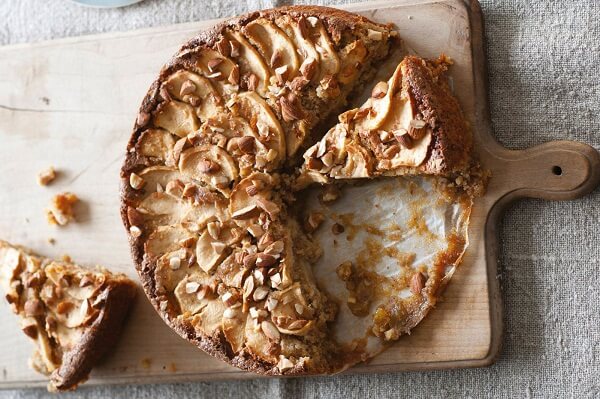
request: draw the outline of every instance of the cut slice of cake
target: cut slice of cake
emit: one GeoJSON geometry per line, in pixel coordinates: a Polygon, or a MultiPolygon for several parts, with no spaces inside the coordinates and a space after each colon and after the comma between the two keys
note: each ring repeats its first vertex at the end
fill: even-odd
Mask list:
{"type": "Polygon", "coordinates": [[[19,316],[23,332],[36,342],[36,348],[29,365],[37,371],[50,377],[48,391],[62,391],[74,389],[88,378],[89,373],[106,352],[113,348],[119,336],[126,315],[136,292],[136,284],[122,274],[113,274],[102,268],[91,270],[80,267],[69,261],[56,261],[34,255],[27,249],[0,240],[0,286],[4,291],[6,300],[10,303],[14,312],[19,316]]]}
{"type": "Polygon", "coordinates": [[[321,140],[306,151],[301,175],[305,182],[314,181],[324,183],[330,179],[365,178],[414,174],[441,175],[447,176],[468,169],[471,158],[472,137],[457,100],[453,96],[443,74],[451,62],[443,56],[436,60],[425,60],[415,56],[407,56],[397,67],[392,77],[386,82],[379,82],[374,86],[371,96],[360,108],[351,110],[340,115],[339,122],[321,140]]]}

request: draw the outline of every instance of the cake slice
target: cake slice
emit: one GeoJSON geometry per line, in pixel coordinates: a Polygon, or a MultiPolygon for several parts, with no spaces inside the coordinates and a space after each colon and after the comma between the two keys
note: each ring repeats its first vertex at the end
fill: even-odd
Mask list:
{"type": "Polygon", "coordinates": [[[369,99],[359,108],[348,111],[340,115],[338,124],[328,131],[322,139],[305,152],[301,175],[305,182],[314,181],[324,183],[331,179],[364,178],[413,174],[441,175],[446,176],[466,170],[469,166],[472,137],[457,100],[452,94],[444,74],[450,62],[444,55],[436,60],[425,60],[415,56],[406,56],[387,82],[380,82],[375,85],[369,99]]]}
{"type": "Polygon", "coordinates": [[[0,283],[6,299],[20,319],[22,331],[36,342],[36,349],[30,360],[30,366],[37,371],[50,377],[48,391],[72,390],[87,379],[91,370],[106,352],[115,345],[125,318],[136,291],[136,284],[123,275],[111,273],[105,269],[98,268],[94,270],[85,269],[68,261],[56,261],[34,255],[26,249],[0,240],[0,283]]]}

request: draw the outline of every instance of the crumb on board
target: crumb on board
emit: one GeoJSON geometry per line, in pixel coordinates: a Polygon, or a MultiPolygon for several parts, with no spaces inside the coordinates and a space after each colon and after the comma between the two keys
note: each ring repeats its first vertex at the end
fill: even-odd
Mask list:
{"type": "Polygon", "coordinates": [[[141,360],[141,364],[143,368],[148,369],[151,367],[152,363],[152,359],[148,358],[144,358],[141,360]]]}
{"type": "Polygon", "coordinates": [[[42,186],[46,186],[56,179],[57,174],[55,169],[52,165],[46,169],[42,171],[38,174],[37,179],[38,185],[42,186]]]}
{"type": "Polygon", "coordinates": [[[47,220],[50,225],[55,225],[64,226],[75,219],[73,208],[73,206],[79,199],[75,194],[67,192],[55,195],[52,200],[51,206],[46,211],[47,220]]]}
{"type": "Polygon", "coordinates": [[[56,241],[54,238],[50,237],[47,240],[50,245],[55,245],[56,241]]]}

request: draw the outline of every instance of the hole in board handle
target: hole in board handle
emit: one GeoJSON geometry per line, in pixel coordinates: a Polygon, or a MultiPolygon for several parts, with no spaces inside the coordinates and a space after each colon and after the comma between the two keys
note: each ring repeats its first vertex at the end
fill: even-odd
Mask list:
{"type": "Polygon", "coordinates": [[[563,172],[561,167],[556,165],[552,167],[552,173],[557,176],[561,176],[563,172]]]}

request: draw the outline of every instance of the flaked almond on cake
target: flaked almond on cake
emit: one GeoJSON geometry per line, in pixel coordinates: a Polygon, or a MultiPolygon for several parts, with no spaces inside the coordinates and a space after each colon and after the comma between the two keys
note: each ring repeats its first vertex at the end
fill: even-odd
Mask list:
{"type": "Polygon", "coordinates": [[[36,348],[30,360],[30,367],[49,377],[48,390],[53,391],[72,390],[87,379],[91,370],[116,343],[129,308],[136,293],[136,284],[123,275],[113,274],[103,268],[86,269],[67,261],[57,261],[37,256],[25,248],[0,241],[0,285],[8,302],[19,317],[23,332],[35,342],[36,348]]]}
{"type": "Polygon", "coordinates": [[[222,23],[190,40],[163,69],[143,100],[122,170],[122,218],[128,231],[133,258],[147,296],[166,323],[179,334],[208,353],[242,369],[270,375],[334,373],[373,356],[414,327],[430,310],[467,249],[467,229],[472,200],[471,182],[455,185],[455,177],[466,175],[471,168],[471,136],[458,105],[444,81],[445,60],[425,61],[413,56],[405,60],[388,83],[375,85],[372,97],[363,108],[342,114],[340,124],[327,133],[326,119],[343,111],[348,99],[370,83],[378,63],[385,61],[400,41],[391,27],[374,23],[361,16],[323,7],[294,6],[248,14],[222,23]],[[385,203],[372,209],[407,208],[404,217],[392,220],[393,211],[376,215],[389,230],[380,230],[342,213],[353,206],[344,194],[359,178],[401,175],[420,175],[410,179],[382,178],[357,187],[359,198],[385,198],[385,203]],[[392,271],[378,269],[388,261],[365,262],[369,254],[359,251],[350,233],[374,251],[381,245],[402,264],[392,271]],[[338,195],[324,195],[314,203],[305,187],[313,181],[333,189],[331,177],[344,177],[347,184],[334,204],[323,206],[338,195]],[[362,237],[362,229],[375,237],[362,237]],[[343,259],[331,253],[351,256],[343,259]]]}

